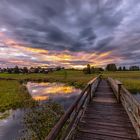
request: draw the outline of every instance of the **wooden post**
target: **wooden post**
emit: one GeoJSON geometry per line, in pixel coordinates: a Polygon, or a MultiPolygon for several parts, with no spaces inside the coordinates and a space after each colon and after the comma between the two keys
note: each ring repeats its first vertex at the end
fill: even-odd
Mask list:
{"type": "Polygon", "coordinates": [[[122,102],[121,101],[121,89],[122,83],[118,83],[118,103],[122,102]]]}
{"type": "Polygon", "coordinates": [[[89,84],[89,90],[90,94],[89,92],[90,100],[89,100],[91,103],[92,99],[92,84],[89,84]]]}

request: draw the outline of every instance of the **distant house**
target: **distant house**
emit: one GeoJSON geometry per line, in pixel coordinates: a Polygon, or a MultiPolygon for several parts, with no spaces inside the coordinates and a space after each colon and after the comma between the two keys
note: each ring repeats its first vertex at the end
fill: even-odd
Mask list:
{"type": "Polygon", "coordinates": [[[35,68],[31,67],[29,70],[29,73],[35,73],[35,68]]]}
{"type": "Polygon", "coordinates": [[[49,73],[49,71],[50,70],[46,69],[45,68],[44,73],[48,74],[46,73],[49,73]]]}

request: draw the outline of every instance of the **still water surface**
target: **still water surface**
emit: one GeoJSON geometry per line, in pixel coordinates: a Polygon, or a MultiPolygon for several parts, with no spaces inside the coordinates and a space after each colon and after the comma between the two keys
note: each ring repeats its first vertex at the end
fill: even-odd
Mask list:
{"type": "MultiPolygon", "coordinates": [[[[28,82],[27,85],[28,90],[31,95],[33,98],[33,99],[37,100],[41,102],[45,102],[49,100],[50,99],[59,103],[64,106],[65,109],[67,109],[72,103],[79,94],[80,94],[81,90],[79,89],[73,88],[75,87],[64,85],[66,84],[58,83],[40,83],[28,82]]],[[[1,120],[0,121],[0,140],[15,140],[18,136],[19,138],[19,133],[23,128],[23,126],[21,122],[23,118],[24,114],[24,110],[17,109],[19,110],[13,111],[11,112],[10,116],[5,119],[1,120]]]]}
{"type": "Polygon", "coordinates": [[[30,94],[32,95],[33,99],[40,101],[48,101],[50,99],[61,104],[65,109],[69,107],[79,94],[80,94],[81,90],[79,89],[77,89],[71,86],[66,85],[62,83],[38,83],[28,82],[27,87],[29,91],[30,94]]]}

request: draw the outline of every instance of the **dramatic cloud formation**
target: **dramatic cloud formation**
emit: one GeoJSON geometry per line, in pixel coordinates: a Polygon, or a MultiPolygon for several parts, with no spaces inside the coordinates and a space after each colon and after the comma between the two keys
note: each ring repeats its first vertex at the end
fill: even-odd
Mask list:
{"type": "Polygon", "coordinates": [[[0,63],[2,67],[9,67],[17,65],[24,66],[36,66],[40,65],[51,66],[55,66],[59,65],[67,67],[82,67],[88,63],[97,66],[103,66],[109,63],[115,62],[120,65],[140,65],[140,24],[139,26],[140,18],[140,0],[26,0],[22,1],[18,0],[1,0],[0,3],[0,63]]]}

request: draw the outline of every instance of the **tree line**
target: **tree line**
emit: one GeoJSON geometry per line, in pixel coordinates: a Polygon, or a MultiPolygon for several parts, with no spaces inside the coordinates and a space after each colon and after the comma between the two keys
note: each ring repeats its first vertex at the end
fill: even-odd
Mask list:
{"type": "Polygon", "coordinates": [[[58,67],[60,66],[53,68],[49,68],[35,67],[29,67],[31,68],[25,67],[20,67],[16,66],[12,68],[0,68],[0,73],[10,73],[8,74],[16,73],[17,74],[22,73],[26,74],[24,73],[47,73],[55,71],[58,71],[65,68],[63,67],[58,67]]]}
{"type": "Polygon", "coordinates": [[[100,73],[102,71],[140,71],[140,67],[138,66],[131,66],[128,68],[125,66],[121,66],[117,67],[116,64],[112,63],[114,64],[107,64],[107,66],[105,68],[97,67],[90,66],[90,64],[87,64],[87,68],[86,66],[83,70],[83,72],[86,74],[98,73],[96,72],[100,73]]]}

